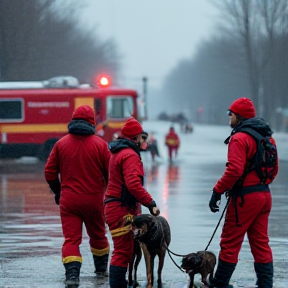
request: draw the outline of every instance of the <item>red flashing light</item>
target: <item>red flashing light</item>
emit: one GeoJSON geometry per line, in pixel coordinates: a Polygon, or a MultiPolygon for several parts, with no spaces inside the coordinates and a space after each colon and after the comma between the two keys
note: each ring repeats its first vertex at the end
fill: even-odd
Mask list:
{"type": "Polygon", "coordinates": [[[104,87],[109,87],[111,83],[110,78],[106,76],[102,76],[98,78],[97,84],[101,87],[103,88],[104,87]]]}

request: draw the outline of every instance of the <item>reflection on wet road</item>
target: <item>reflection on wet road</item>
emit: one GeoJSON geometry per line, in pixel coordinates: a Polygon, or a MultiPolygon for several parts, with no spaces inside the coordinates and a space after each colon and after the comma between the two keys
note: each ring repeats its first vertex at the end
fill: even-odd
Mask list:
{"type": "MultiPolygon", "coordinates": [[[[43,177],[43,170],[44,164],[40,162],[30,163],[20,163],[13,161],[1,160],[0,165],[0,210],[0,287],[51,287],[64,287],[64,269],[61,262],[61,248],[63,240],[58,206],[54,204],[54,199],[43,177]]],[[[172,237],[170,248],[174,253],[183,254],[204,250],[210,239],[221,214],[212,214],[208,207],[211,188],[223,171],[224,163],[213,162],[194,163],[181,158],[171,164],[165,161],[153,162],[146,153],[143,157],[146,174],[146,188],[153,196],[161,210],[161,214],[167,219],[171,227],[172,237]]],[[[270,219],[269,234],[274,255],[275,271],[274,288],[287,288],[288,262],[288,225],[286,220],[288,203],[287,188],[288,180],[287,176],[288,162],[281,161],[279,175],[271,187],[273,195],[273,208],[270,219]]],[[[245,239],[233,280],[240,287],[250,286],[256,281],[253,269],[253,261],[247,239],[245,239]]],[[[96,280],[93,273],[93,262],[86,235],[84,230],[81,251],[83,258],[83,263],[81,271],[81,287],[107,287],[107,280],[96,280]]],[[[164,287],[170,287],[171,283],[182,287],[188,280],[188,276],[180,271],[166,255],[163,273],[164,287]]],[[[218,255],[220,231],[219,227],[208,249],[218,255]]],[[[145,287],[145,271],[143,259],[138,270],[141,287],[145,287]]],[[[181,258],[173,256],[176,263],[181,264],[181,258]]],[[[194,279],[200,283],[200,275],[196,275],[194,279]]],[[[225,205],[225,199],[222,199],[221,210],[225,205]]],[[[145,207],[142,213],[148,213],[145,207]]],[[[112,247],[111,236],[110,241],[112,247]]]]}

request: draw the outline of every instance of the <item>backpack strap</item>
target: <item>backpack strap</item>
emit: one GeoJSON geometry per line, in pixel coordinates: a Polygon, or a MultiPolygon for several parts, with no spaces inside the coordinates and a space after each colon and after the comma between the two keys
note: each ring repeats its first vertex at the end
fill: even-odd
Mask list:
{"type": "MultiPolygon", "coordinates": [[[[250,171],[255,170],[261,182],[264,183],[266,182],[267,178],[264,174],[262,170],[262,164],[265,151],[264,152],[265,148],[262,144],[268,137],[269,136],[265,137],[263,136],[252,128],[245,127],[238,132],[243,132],[253,137],[253,138],[256,142],[257,148],[256,146],[256,151],[254,155],[250,160],[249,167],[250,171]]],[[[267,175],[267,170],[266,173],[267,175]]]]}
{"type": "Polygon", "coordinates": [[[247,127],[245,127],[243,128],[238,132],[243,132],[248,134],[253,137],[256,141],[260,141],[260,142],[266,138],[263,136],[255,130],[251,128],[247,127]]]}

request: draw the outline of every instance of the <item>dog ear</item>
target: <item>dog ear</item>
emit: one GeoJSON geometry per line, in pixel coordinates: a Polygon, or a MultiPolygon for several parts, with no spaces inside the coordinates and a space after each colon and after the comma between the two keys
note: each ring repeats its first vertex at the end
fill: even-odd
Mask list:
{"type": "Polygon", "coordinates": [[[192,263],[195,262],[195,257],[197,257],[197,254],[195,253],[191,253],[189,254],[184,258],[186,258],[188,262],[192,263]]]}
{"type": "Polygon", "coordinates": [[[185,255],[182,259],[181,263],[183,264],[181,265],[187,265],[185,264],[189,263],[190,257],[189,259],[190,254],[185,255]]]}
{"type": "Polygon", "coordinates": [[[196,253],[191,253],[189,258],[188,259],[189,263],[193,266],[191,267],[195,267],[193,268],[197,267],[201,262],[202,264],[202,258],[196,253]]]}

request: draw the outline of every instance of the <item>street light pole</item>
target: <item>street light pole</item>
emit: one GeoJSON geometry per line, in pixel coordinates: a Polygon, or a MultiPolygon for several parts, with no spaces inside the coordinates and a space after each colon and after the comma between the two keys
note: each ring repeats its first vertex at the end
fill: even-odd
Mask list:
{"type": "Polygon", "coordinates": [[[147,108],[147,86],[148,78],[144,76],[142,79],[143,83],[143,94],[144,110],[144,119],[146,120],[148,119],[147,108]]]}

